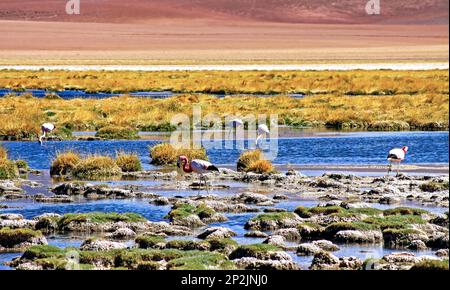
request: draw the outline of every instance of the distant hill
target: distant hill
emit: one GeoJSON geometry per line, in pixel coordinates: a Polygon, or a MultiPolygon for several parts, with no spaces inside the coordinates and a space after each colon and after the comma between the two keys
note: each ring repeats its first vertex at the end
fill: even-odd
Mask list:
{"type": "Polygon", "coordinates": [[[145,22],[157,19],[169,20],[174,19],[208,19],[222,21],[277,22],[294,23],[346,23],[355,24],[359,23],[414,24],[449,24],[449,0],[381,0],[381,15],[368,16],[365,11],[365,6],[368,0],[125,0],[81,0],[81,15],[70,16],[65,13],[65,0],[0,0],[0,20],[64,21],[77,22],[131,23],[140,22],[145,22]]]}

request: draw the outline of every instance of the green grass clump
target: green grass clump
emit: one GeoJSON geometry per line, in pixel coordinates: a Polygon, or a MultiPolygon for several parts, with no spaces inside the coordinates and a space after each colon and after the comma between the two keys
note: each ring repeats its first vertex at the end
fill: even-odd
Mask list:
{"type": "Polygon", "coordinates": [[[428,259],[414,264],[410,270],[417,271],[448,271],[449,269],[449,261],[448,259],[444,260],[434,260],[428,259]]]}
{"type": "Polygon", "coordinates": [[[31,260],[36,259],[55,257],[63,257],[65,253],[66,252],[62,249],[55,246],[47,245],[37,245],[31,247],[26,250],[22,256],[23,259],[31,260]]]}
{"type": "Polygon", "coordinates": [[[215,210],[209,207],[202,204],[195,206],[188,204],[182,204],[178,205],[175,205],[165,218],[169,218],[172,221],[178,219],[184,218],[194,214],[199,216],[200,219],[208,218],[213,216],[216,213],[215,210]]]}
{"type": "Polygon", "coordinates": [[[75,222],[80,223],[89,222],[96,223],[119,222],[127,222],[131,223],[136,222],[146,222],[147,220],[142,216],[138,214],[134,213],[121,213],[123,214],[113,212],[109,213],[99,212],[91,212],[89,213],[83,213],[77,214],[73,213],[62,216],[58,222],[58,227],[62,228],[70,223],[75,222]]]}
{"type": "Polygon", "coordinates": [[[137,131],[133,129],[125,127],[118,126],[114,126],[110,125],[112,126],[106,126],[101,128],[97,131],[95,136],[101,138],[111,140],[135,140],[140,138],[137,131]]]}
{"type": "Polygon", "coordinates": [[[401,207],[397,207],[399,208],[388,209],[383,211],[384,216],[401,215],[411,215],[420,216],[424,214],[428,214],[429,212],[423,209],[415,208],[401,207]]]}
{"type": "Polygon", "coordinates": [[[133,153],[134,154],[130,154],[123,152],[119,152],[116,156],[116,164],[120,167],[123,172],[134,172],[141,171],[142,169],[142,165],[140,160],[137,154],[133,153]]]}
{"type": "Polygon", "coordinates": [[[156,246],[157,244],[166,242],[165,241],[165,238],[161,236],[153,235],[140,235],[135,239],[135,243],[139,246],[138,247],[143,249],[152,248],[156,246]]]}
{"type": "Polygon", "coordinates": [[[409,228],[413,224],[424,224],[427,222],[420,217],[422,216],[414,215],[389,215],[391,216],[377,217],[370,217],[363,220],[364,223],[371,224],[378,227],[383,230],[388,228],[393,229],[402,229],[409,228]]]}
{"type": "Polygon", "coordinates": [[[227,252],[227,251],[236,249],[238,247],[238,243],[234,240],[230,238],[226,238],[222,239],[208,239],[207,242],[208,242],[210,246],[210,250],[212,251],[227,252]]]}
{"type": "Polygon", "coordinates": [[[233,262],[229,261],[225,255],[218,253],[204,252],[199,254],[180,258],[174,259],[170,261],[168,265],[168,269],[173,270],[232,270],[236,269],[236,268],[233,262]]]}
{"type": "Polygon", "coordinates": [[[176,130],[178,128],[169,122],[162,122],[164,123],[155,124],[151,124],[139,126],[140,130],[144,132],[172,132],[176,130]]]}
{"type": "Polygon", "coordinates": [[[53,160],[50,169],[50,174],[53,176],[60,175],[58,176],[63,176],[71,174],[74,169],[79,163],[81,160],[81,158],[79,154],[73,151],[68,151],[66,152],[57,154],[56,158],[53,160]]]}
{"type": "Polygon", "coordinates": [[[305,218],[309,218],[315,215],[330,215],[342,217],[357,217],[363,215],[373,216],[380,215],[384,212],[380,210],[375,208],[354,208],[346,209],[342,207],[338,206],[316,207],[306,208],[308,207],[298,206],[294,212],[301,217],[305,218]]]}
{"type": "Polygon", "coordinates": [[[81,160],[73,169],[72,174],[75,177],[83,179],[97,179],[118,176],[122,174],[121,168],[116,164],[115,160],[107,156],[101,156],[93,155],[81,160]]]}
{"type": "Polygon", "coordinates": [[[179,156],[186,156],[189,160],[198,159],[205,160],[209,160],[205,149],[203,148],[198,149],[188,148],[183,148],[175,149],[171,144],[167,143],[163,143],[154,146],[150,148],[150,155],[152,159],[151,163],[155,165],[176,165],[179,156]]]}
{"type": "Polygon", "coordinates": [[[0,246],[6,248],[13,248],[18,245],[22,243],[30,241],[30,239],[42,236],[42,232],[29,229],[17,229],[3,228],[1,229],[0,230],[0,246]]]}
{"type": "Polygon", "coordinates": [[[13,179],[18,177],[19,175],[18,169],[14,161],[13,161],[6,159],[0,159],[0,180],[3,179],[13,179]]]}
{"type": "Polygon", "coordinates": [[[206,242],[202,241],[182,240],[171,240],[166,243],[166,248],[171,249],[176,249],[185,251],[194,250],[201,250],[208,249],[210,245],[206,242]]]}
{"type": "Polygon", "coordinates": [[[229,256],[231,260],[236,259],[238,259],[242,257],[251,257],[260,258],[264,256],[267,252],[273,252],[280,251],[281,249],[273,245],[265,244],[253,244],[249,245],[242,245],[240,246],[232,252],[229,256]]]}
{"type": "Polygon", "coordinates": [[[264,159],[263,154],[261,150],[248,150],[241,154],[237,163],[237,170],[240,172],[254,172],[259,174],[268,173],[274,173],[275,169],[270,161],[264,159]]]}
{"type": "Polygon", "coordinates": [[[441,182],[429,181],[431,182],[424,183],[420,185],[420,189],[423,191],[428,192],[433,192],[440,191],[449,190],[449,182],[441,182]]]}

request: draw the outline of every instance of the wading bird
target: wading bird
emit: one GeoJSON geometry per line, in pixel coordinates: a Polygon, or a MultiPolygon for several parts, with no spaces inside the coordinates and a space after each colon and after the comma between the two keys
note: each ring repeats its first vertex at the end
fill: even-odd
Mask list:
{"type": "Polygon", "coordinates": [[[209,162],[208,161],[195,159],[190,161],[189,160],[186,156],[179,156],[178,159],[177,164],[178,168],[180,168],[186,173],[195,173],[200,175],[200,181],[204,180],[204,184],[206,189],[207,189],[206,177],[203,175],[210,172],[219,172],[219,170],[216,166],[209,162]]]}
{"type": "Polygon", "coordinates": [[[406,146],[405,146],[401,148],[395,148],[390,151],[389,152],[387,159],[389,161],[388,172],[388,176],[392,169],[392,163],[397,163],[397,177],[399,174],[400,168],[400,164],[405,158],[407,152],[409,148],[406,146]]]}
{"type": "Polygon", "coordinates": [[[270,131],[267,125],[266,124],[262,124],[258,126],[257,132],[256,147],[258,147],[259,140],[263,137],[269,135],[270,133],[270,131]]]}
{"type": "Polygon", "coordinates": [[[49,133],[56,129],[56,126],[54,124],[50,123],[45,123],[41,125],[41,128],[42,134],[39,138],[39,142],[42,146],[43,140],[43,138],[46,138],[47,133],[49,133]]]}
{"type": "Polygon", "coordinates": [[[240,127],[242,127],[244,126],[244,122],[240,119],[237,118],[232,120],[228,123],[229,128],[230,128],[228,132],[228,137],[229,139],[232,133],[234,129],[235,130],[240,127]]]}

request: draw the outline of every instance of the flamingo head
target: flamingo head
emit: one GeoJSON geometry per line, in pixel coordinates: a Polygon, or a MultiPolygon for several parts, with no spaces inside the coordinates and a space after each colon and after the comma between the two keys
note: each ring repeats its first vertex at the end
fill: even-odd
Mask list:
{"type": "Polygon", "coordinates": [[[407,146],[403,146],[405,147],[402,147],[402,149],[406,154],[409,148],[407,146]]]}
{"type": "Polygon", "coordinates": [[[188,160],[189,159],[185,156],[179,156],[177,162],[177,167],[180,168],[186,164],[187,164],[188,160]]]}

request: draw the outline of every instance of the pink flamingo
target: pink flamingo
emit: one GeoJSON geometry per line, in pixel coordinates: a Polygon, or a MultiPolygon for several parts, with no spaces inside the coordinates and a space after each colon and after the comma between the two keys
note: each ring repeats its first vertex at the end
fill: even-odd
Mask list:
{"type": "Polygon", "coordinates": [[[186,173],[195,173],[200,175],[200,181],[204,180],[205,187],[207,188],[206,179],[204,175],[205,173],[214,172],[219,172],[219,170],[216,166],[209,162],[204,160],[200,160],[196,159],[189,161],[188,157],[184,156],[179,156],[177,164],[178,168],[182,168],[182,170],[186,173]]]}
{"type": "Polygon", "coordinates": [[[390,151],[389,152],[387,159],[390,163],[388,167],[388,176],[392,169],[392,163],[397,163],[397,176],[399,175],[400,165],[401,162],[405,159],[406,155],[407,152],[409,148],[406,146],[405,146],[401,148],[395,148],[390,151]]]}

